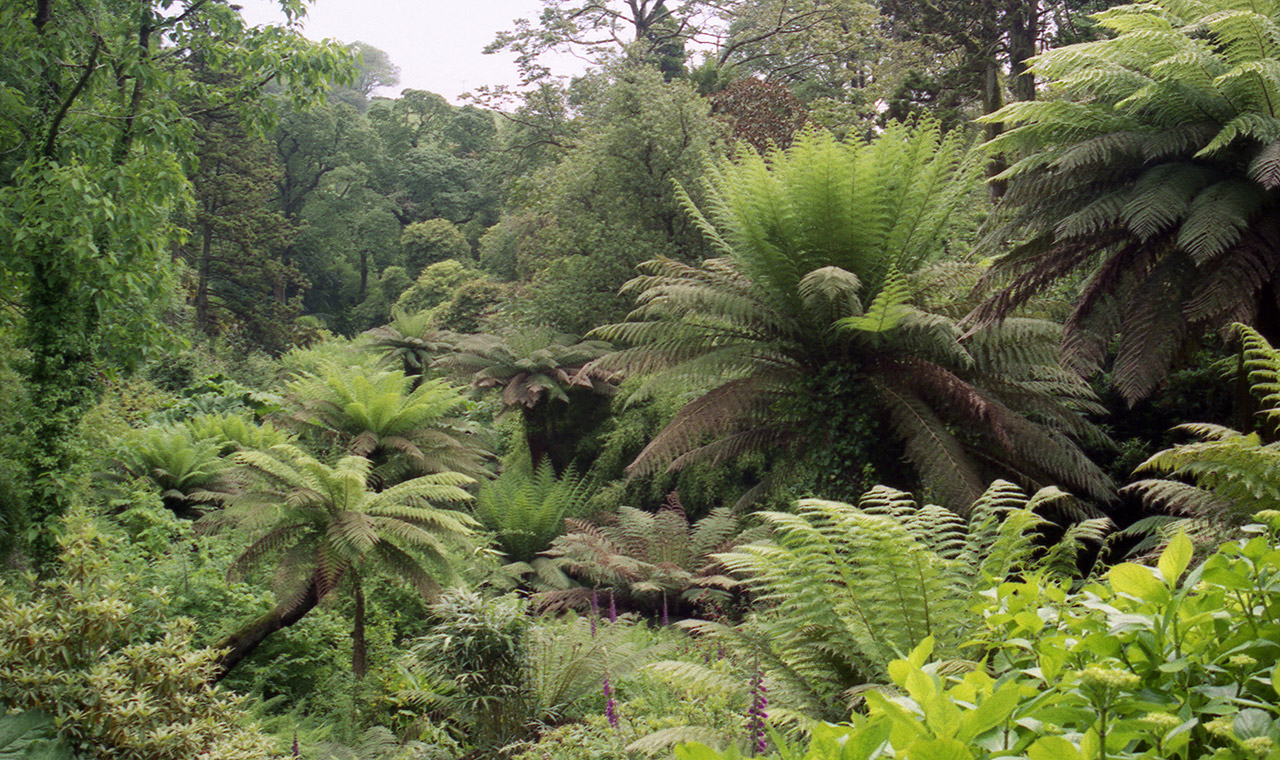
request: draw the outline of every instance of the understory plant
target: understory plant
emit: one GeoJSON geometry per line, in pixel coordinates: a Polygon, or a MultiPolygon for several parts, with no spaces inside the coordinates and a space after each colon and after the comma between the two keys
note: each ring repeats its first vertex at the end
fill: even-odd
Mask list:
{"type": "Polygon", "coordinates": [[[68,517],[60,540],[59,574],[54,578],[36,583],[20,601],[16,587],[0,584],[0,711],[41,709],[54,718],[59,736],[83,758],[134,760],[267,760],[277,749],[273,741],[250,724],[241,698],[211,683],[218,666],[219,650],[194,647],[195,623],[189,619],[166,619],[166,591],[156,588],[148,597],[130,589],[136,578],[113,574],[107,539],[86,515],[76,512],[68,517]]]}
{"type": "Polygon", "coordinates": [[[603,685],[610,679],[623,679],[658,656],[665,646],[632,618],[579,617],[572,612],[560,619],[533,620],[528,602],[512,595],[490,599],[472,591],[452,590],[431,608],[438,621],[432,633],[415,641],[410,655],[400,661],[396,680],[386,699],[394,713],[406,721],[406,732],[421,735],[432,726],[447,725],[462,743],[477,752],[511,753],[547,727],[604,712],[603,685]]]}
{"type": "MultiPolygon", "coordinates": [[[[1043,528],[1051,527],[1038,512],[1072,512],[1073,499],[1055,487],[1042,489],[1030,497],[1008,482],[996,481],[963,516],[934,505],[919,506],[909,494],[881,486],[866,493],[857,505],[813,499],[800,500],[794,513],[766,512],[757,514],[772,530],[771,540],[754,542],[715,556],[748,591],[757,611],[739,626],[713,620],[685,621],[681,627],[718,641],[740,659],[757,662],[771,682],[775,716],[796,724],[843,718],[867,685],[886,680],[890,662],[930,638],[941,657],[961,660],[965,645],[983,623],[973,608],[982,591],[1017,574],[1041,570],[1067,578],[1078,577],[1077,561],[1080,550],[1098,545],[1111,523],[1103,517],[1073,523],[1047,548],[1042,547],[1043,528]]],[[[695,664],[677,668],[683,677],[713,684],[724,679],[695,664]]]]}
{"type": "Polygon", "coordinates": [[[555,538],[563,534],[565,518],[584,518],[591,493],[591,482],[578,477],[572,467],[557,477],[549,460],[545,459],[535,467],[522,452],[517,452],[496,479],[482,483],[477,494],[474,511],[476,519],[493,533],[498,546],[512,562],[533,563],[538,560],[537,554],[547,549],[555,538]]]}
{"type": "MultiPolygon", "coordinates": [[[[1040,760],[1244,760],[1280,755],[1280,724],[1275,706],[1280,698],[1280,624],[1272,613],[1280,603],[1280,512],[1264,509],[1242,539],[1225,543],[1200,566],[1192,568],[1194,545],[1181,533],[1161,553],[1155,567],[1126,563],[1115,566],[1099,581],[1073,592],[1068,584],[1037,573],[990,586],[982,594],[983,625],[974,633],[970,659],[962,669],[936,656],[935,639],[927,637],[907,656],[888,665],[893,688],[865,693],[867,709],[842,726],[816,726],[806,758],[852,760],[899,757],[927,760],[991,760],[1016,756],[1040,760]]],[[[677,753],[684,760],[708,760],[722,756],[704,747],[690,746],[677,753]]],[[[801,757],[801,751],[788,747],[780,757],[801,757]]]]}
{"type": "MultiPolygon", "coordinates": [[[[1159,526],[1169,537],[1178,530],[1221,538],[1251,520],[1260,507],[1280,503],[1280,442],[1266,438],[1266,431],[1244,432],[1220,425],[1189,422],[1174,429],[1193,435],[1195,440],[1157,452],[1138,467],[1134,474],[1155,476],[1136,481],[1126,488],[1140,496],[1147,508],[1158,513],[1138,527],[1159,526]]],[[[1260,402],[1259,418],[1263,428],[1274,429],[1280,418],[1280,353],[1254,329],[1239,323],[1233,326],[1242,343],[1243,361],[1253,392],[1260,402]]]]}
{"type": "Polygon", "coordinates": [[[568,532],[555,540],[546,553],[561,571],[583,584],[579,587],[542,592],[539,597],[545,607],[625,604],[660,616],[663,624],[685,609],[723,606],[731,600],[735,581],[727,576],[715,554],[763,535],[759,530],[744,530],[741,519],[726,507],[714,508],[707,517],[691,524],[676,493],[672,493],[663,508],[654,513],[623,506],[616,513],[601,515],[592,521],[567,520],[568,532]]]}

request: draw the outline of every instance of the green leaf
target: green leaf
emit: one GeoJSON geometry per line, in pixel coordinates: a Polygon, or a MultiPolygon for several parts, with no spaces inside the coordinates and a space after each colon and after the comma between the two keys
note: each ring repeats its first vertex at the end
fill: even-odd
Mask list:
{"type": "Polygon", "coordinates": [[[75,760],[69,747],[57,736],[53,720],[47,713],[39,710],[29,710],[22,713],[0,717],[0,760],[75,760]]]}
{"type": "Polygon", "coordinates": [[[971,760],[974,756],[963,743],[955,739],[927,739],[914,742],[908,747],[905,755],[908,760],[971,760]]]}
{"type": "Polygon", "coordinates": [[[1184,532],[1180,531],[1162,552],[1157,565],[1161,574],[1169,585],[1174,585],[1186,570],[1194,554],[1194,548],[1191,542],[1184,532]]]}
{"type": "Polygon", "coordinates": [[[1131,563],[1125,563],[1115,567],[1108,573],[1108,577],[1114,589],[1118,592],[1130,595],[1146,601],[1157,601],[1166,591],[1165,585],[1155,577],[1150,568],[1131,563]]]}
{"type": "Polygon", "coordinates": [[[1057,736],[1047,736],[1039,739],[1027,749],[1028,760],[1084,760],[1076,747],[1064,738],[1057,736]]]}
{"type": "Polygon", "coordinates": [[[1265,711],[1254,708],[1250,708],[1241,711],[1236,717],[1233,723],[1233,733],[1242,741],[1261,736],[1266,736],[1272,725],[1272,721],[1270,717],[1265,711]]]}
{"type": "Polygon", "coordinates": [[[1010,716],[1019,703],[1021,698],[1019,685],[1015,682],[1010,682],[998,689],[975,709],[964,714],[961,720],[961,725],[957,737],[965,741],[970,741],[1003,722],[1010,716]]]}
{"type": "Polygon", "coordinates": [[[673,749],[677,760],[732,760],[737,757],[737,752],[731,748],[728,752],[722,754],[699,742],[692,742],[678,745],[673,749]]]}

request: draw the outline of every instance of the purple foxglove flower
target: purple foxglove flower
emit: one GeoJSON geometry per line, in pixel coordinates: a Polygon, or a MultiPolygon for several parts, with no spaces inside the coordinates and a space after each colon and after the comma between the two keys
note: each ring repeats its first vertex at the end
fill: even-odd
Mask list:
{"type": "Polygon", "coordinates": [[[603,680],[603,693],[606,699],[605,710],[606,717],[611,727],[617,729],[619,724],[616,707],[616,702],[613,697],[612,688],[607,674],[603,680]]]}

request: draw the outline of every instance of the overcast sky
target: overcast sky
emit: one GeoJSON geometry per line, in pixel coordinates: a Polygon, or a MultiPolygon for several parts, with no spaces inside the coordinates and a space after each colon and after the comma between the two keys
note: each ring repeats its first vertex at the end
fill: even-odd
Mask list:
{"type": "MultiPolygon", "coordinates": [[[[541,6],[540,0],[314,0],[302,30],[311,39],[335,38],[345,42],[363,41],[385,51],[401,70],[401,84],[393,91],[379,94],[394,95],[406,87],[436,92],[456,103],[459,95],[483,85],[518,84],[518,73],[512,56],[504,54],[484,55],[482,51],[499,30],[510,30],[514,18],[536,18],[541,6]]],[[[243,9],[243,15],[249,24],[283,23],[283,17],[273,0],[235,0],[243,9]]],[[[580,74],[585,65],[571,57],[560,57],[550,64],[556,74],[580,74]]]]}

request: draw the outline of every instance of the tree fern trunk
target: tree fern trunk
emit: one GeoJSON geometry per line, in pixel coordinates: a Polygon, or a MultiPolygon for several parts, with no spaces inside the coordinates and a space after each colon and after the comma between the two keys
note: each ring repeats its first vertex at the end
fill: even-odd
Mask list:
{"type": "Polygon", "coordinates": [[[296,623],[318,604],[319,600],[318,588],[313,578],[300,597],[290,605],[280,605],[226,638],[218,646],[227,652],[218,659],[217,668],[213,678],[214,683],[222,680],[232,668],[252,653],[260,643],[273,633],[296,623]]]}

